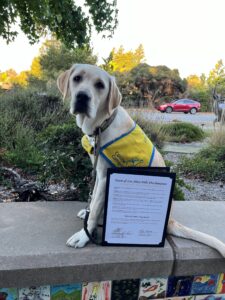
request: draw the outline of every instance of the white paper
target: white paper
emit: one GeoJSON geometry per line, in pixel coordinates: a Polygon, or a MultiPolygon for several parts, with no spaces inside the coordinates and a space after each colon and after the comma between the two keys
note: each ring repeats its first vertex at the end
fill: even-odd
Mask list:
{"type": "Polygon", "coordinates": [[[162,242],[163,233],[166,217],[172,183],[172,179],[169,177],[157,176],[114,173],[110,175],[110,181],[108,197],[108,204],[106,224],[105,241],[109,243],[128,244],[151,244],[155,245],[162,242]]]}

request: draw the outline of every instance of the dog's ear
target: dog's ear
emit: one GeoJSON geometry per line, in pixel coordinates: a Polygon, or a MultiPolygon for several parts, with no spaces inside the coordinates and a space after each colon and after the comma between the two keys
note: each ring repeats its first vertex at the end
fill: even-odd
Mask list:
{"type": "Polygon", "coordinates": [[[110,79],[110,86],[108,98],[108,114],[111,115],[113,110],[118,106],[120,105],[122,98],[122,96],[119,90],[114,77],[111,76],[110,79]]]}
{"type": "Polygon", "coordinates": [[[69,79],[71,75],[75,68],[75,65],[68,70],[60,74],[57,79],[57,84],[58,88],[62,94],[63,95],[63,99],[64,101],[66,97],[69,96],[69,79]]]}

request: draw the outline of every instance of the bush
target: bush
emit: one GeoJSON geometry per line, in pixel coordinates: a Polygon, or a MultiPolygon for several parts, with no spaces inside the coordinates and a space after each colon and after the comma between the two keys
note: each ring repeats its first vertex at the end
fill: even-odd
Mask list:
{"type": "Polygon", "coordinates": [[[31,128],[37,132],[45,128],[50,124],[60,124],[68,120],[69,116],[68,111],[63,104],[61,98],[57,95],[53,95],[39,92],[35,90],[31,89],[15,89],[2,95],[0,99],[0,120],[4,119],[9,126],[10,127],[18,123],[31,128]]]}
{"type": "Polygon", "coordinates": [[[18,88],[1,95],[0,100],[0,149],[4,149],[4,155],[1,155],[1,160],[14,165],[31,171],[36,170],[42,165],[42,156],[41,152],[37,147],[36,135],[50,124],[61,124],[67,121],[71,118],[68,113],[68,111],[63,105],[59,96],[52,94],[40,93],[35,90],[18,88]]]}
{"type": "Polygon", "coordinates": [[[213,181],[218,180],[225,181],[225,144],[221,146],[211,145],[204,149],[203,149],[192,158],[183,158],[178,166],[178,167],[184,174],[194,176],[201,179],[208,181],[213,181]]]}
{"type": "Polygon", "coordinates": [[[206,87],[196,87],[194,88],[189,88],[188,93],[188,97],[191,99],[199,101],[201,104],[201,112],[211,112],[211,97],[212,97],[210,88],[206,87]]]}
{"type": "Polygon", "coordinates": [[[8,136],[7,147],[3,157],[6,162],[14,165],[23,169],[28,172],[38,171],[39,168],[42,164],[43,159],[41,151],[37,148],[36,143],[36,134],[34,130],[21,124],[17,123],[13,128],[13,137],[9,139],[10,135],[8,136]]]}
{"type": "Polygon", "coordinates": [[[174,142],[180,142],[185,143],[189,142],[200,141],[204,139],[205,138],[205,134],[203,130],[197,126],[194,125],[190,123],[182,122],[178,122],[174,123],[171,123],[162,125],[162,127],[165,132],[169,137],[169,141],[174,142]]]}
{"type": "Polygon", "coordinates": [[[43,155],[43,165],[39,172],[42,181],[65,181],[69,185],[73,184],[76,189],[81,201],[83,200],[87,200],[89,189],[89,181],[90,183],[92,167],[88,156],[81,145],[81,140],[82,134],[80,130],[76,125],[74,120],[69,123],[57,126],[50,126],[38,136],[38,143],[43,155]]]}
{"type": "Polygon", "coordinates": [[[192,189],[190,185],[186,184],[184,180],[180,177],[181,173],[177,167],[175,166],[173,162],[166,160],[166,166],[167,166],[171,167],[171,171],[176,173],[176,180],[174,189],[173,198],[175,200],[185,200],[184,192],[183,192],[182,188],[184,187],[189,190],[191,190],[192,189]]]}
{"type": "Polygon", "coordinates": [[[218,130],[214,131],[209,140],[209,145],[198,153],[192,159],[188,158],[183,158],[183,159],[178,167],[183,173],[200,178],[204,180],[210,181],[219,180],[225,181],[225,128],[221,128],[218,130]]]}

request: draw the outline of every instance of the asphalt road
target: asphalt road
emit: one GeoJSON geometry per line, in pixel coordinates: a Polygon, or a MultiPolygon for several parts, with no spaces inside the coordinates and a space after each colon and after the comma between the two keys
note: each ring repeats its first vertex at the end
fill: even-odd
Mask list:
{"type": "Polygon", "coordinates": [[[213,128],[213,122],[215,118],[215,114],[211,113],[197,113],[193,115],[192,114],[176,113],[167,113],[155,112],[148,110],[135,110],[131,112],[133,113],[131,114],[136,114],[141,115],[146,119],[153,120],[159,122],[165,122],[165,123],[174,121],[178,120],[179,121],[194,123],[194,124],[202,126],[205,128],[213,128]]]}

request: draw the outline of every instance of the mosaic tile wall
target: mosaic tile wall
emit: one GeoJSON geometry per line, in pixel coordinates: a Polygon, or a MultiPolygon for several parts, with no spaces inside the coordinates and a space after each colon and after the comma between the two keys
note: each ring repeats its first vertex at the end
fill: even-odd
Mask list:
{"type": "Polygon", "coordinates": [[[163,278],[152,278],[111,281],[84,283],[78,283],[66,285],[45,286],[37,287],[33,286],[19,289],[15,288],[0,288],[0,300],[145,300],[149,299],[184,300],[225,300],[225,273],[216,275],[186,276],[163,278]]]}

